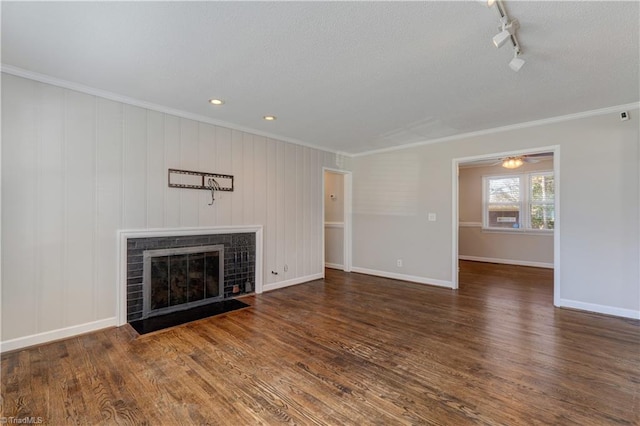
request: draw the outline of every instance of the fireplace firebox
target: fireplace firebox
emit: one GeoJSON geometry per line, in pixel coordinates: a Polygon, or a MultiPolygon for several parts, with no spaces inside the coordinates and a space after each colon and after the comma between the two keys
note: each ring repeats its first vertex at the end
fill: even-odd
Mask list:
{"type": "Polygon", "coordinates": [[[224,299],[224,245],[215,245],[149,250],[143,251],[143,318],[164,314],[203,305],[224,299]]]}

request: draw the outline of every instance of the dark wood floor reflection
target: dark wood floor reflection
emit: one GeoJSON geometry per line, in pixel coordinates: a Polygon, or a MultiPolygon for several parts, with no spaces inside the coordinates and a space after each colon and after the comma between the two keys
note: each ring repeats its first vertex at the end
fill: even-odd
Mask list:
{"type": "Polygon", "coordinates": [[[436,424],[453,425],[476,424],[578,424],[583,425],[640,424],[640,322],[552,307],[552,270],[461,262],[461,289],[456,291],[357,274],[328,270],[326,279],[246,298],[254,307],[140,337],[128,326],[102,331],[2,356],[2,416],[41,416],[48,424],[219,424],[240,425],[293,423],[298,424],[355,425],[436,424]]]}

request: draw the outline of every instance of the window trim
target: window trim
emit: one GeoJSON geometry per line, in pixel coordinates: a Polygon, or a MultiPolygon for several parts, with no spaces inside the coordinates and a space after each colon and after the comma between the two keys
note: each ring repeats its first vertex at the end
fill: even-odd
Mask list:
{"type": "MultiPolygon", "coordinates": [[[[542,235],[546,235],[550,236],[554,234],[554,229],[538,229],[530,228],[530,221],[531,217],[530,208],[532,204],[531,197],[531,176],[538,175],[554,176],[554,170],[537,170],[535,171],[516,173],[508,173],[485,175],[482,176],[482,224],[481,231],[484,233],[496,233],[542,235]],[[515,177],[520,177],[520,192],[521,196],[518,203],[520,210],[520,225],[529,225],[516,228],[508,228],[492,227],[488,226],[488,204],[488,187],[490,179],[512,178],[515,177]],[[524,193],[525,197],[521,197],[524,193]]],[[[547,205],[553,205],[555,210],[555,196],[552,203],[541,203],[537,202],[534,204],[547,205]]],[[[515,203],[503,203],[506,204],[517,204],[515,203]]],[[[494,205],[500,203],[490,203],[494,205]]]]}

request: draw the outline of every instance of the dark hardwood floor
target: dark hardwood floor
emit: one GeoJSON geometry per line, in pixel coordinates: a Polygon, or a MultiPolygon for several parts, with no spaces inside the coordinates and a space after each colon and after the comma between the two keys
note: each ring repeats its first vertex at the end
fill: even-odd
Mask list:
{"type": "Polygon", "coordinates": [[[552,307],[552,271],[532,268],[461,262],[461,289],[457,291],[327,269],[326,279],[245,298],[253,307],[139,337],[129,325],[2,355],[2,416],[41,416],[47,424],[146,424],[153,425],[210,424],[238,425],[270,424],[362,425],[429,424],[450,425],[483,424],[529,425],[568,424],[591,425],[640,424],[640,322],[552,307]]]}

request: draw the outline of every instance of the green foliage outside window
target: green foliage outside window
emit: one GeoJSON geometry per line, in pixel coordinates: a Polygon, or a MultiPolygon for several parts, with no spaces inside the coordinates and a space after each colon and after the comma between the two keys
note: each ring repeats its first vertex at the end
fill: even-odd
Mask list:
{"type": "Polygon", "coordinates": [[[530,216],[532,229],[554,229],[555,211],[554,204],[554,180],[553,175],[547,174],[542,174],[538,175],[532,175],[530,180],[531,190],[530,216]]]}

